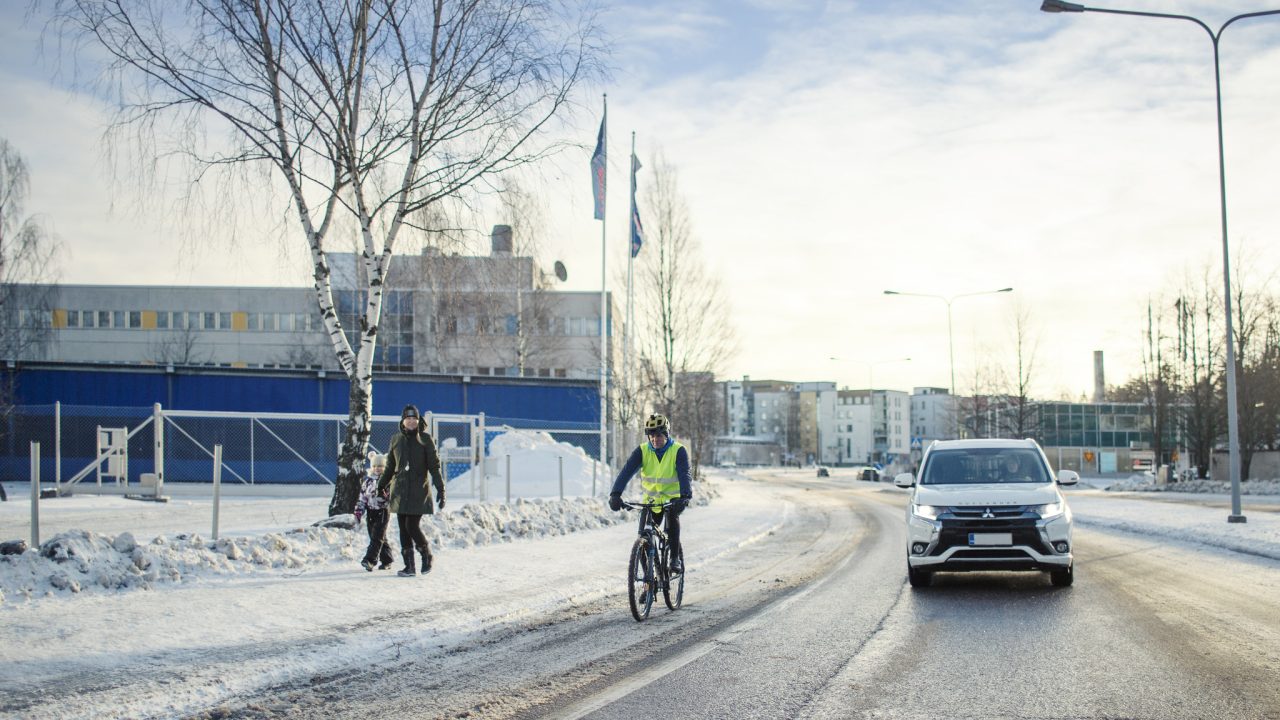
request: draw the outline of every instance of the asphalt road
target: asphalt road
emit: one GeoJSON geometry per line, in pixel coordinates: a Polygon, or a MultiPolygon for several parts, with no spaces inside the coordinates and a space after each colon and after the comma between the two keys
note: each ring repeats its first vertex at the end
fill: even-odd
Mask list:
{"type": "Polygon", "coordinates": [[[1054,589],[1045,574],[987,573],[939,575],[931,588],[913,590],[905,583],[903,495],[848,480],[798,481],[789,476],[796,511],[781,531],[689,574],[685,607],[672,614],[659,604],[650,620],[637,625],[616,598],[568,610],[536,627],[498,633],[475,644],[397,666],[313,679],[306,687],[282,687],[251,705],[220,709],[209,717],[399,717],[636,718],[1280,718],[1280,563],[1077,527],[1076,584],[1054,589]]]}

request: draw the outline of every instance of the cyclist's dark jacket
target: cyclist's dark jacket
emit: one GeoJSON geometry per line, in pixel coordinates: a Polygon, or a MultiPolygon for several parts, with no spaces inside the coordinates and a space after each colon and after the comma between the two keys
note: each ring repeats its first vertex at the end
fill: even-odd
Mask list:
{"type": "MultiPolygon", "coordinates": [[[[615,479],[611,493],[620,495],[634,475],[641,470],[643,459],[643,446],[637,446],[615,479]]],[[[687,450],[683,445],[679,445],[676,457],[676,473],[679,481],[681,498],[692,499],[690,463],[687,450]]],[[[667,442],[662,449],[653,448],[651,444],[646,442],[660,461],[672,447],[678,446],[673,439],[669,437],[667,442]]]]}

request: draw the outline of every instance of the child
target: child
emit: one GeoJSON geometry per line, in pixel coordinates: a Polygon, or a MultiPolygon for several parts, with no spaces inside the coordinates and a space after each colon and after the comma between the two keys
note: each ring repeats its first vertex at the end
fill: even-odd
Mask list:
{"type": "Polygon", "coordinates": [[[372,451],[368,454],[370,469],[363,482],[361,492],[354,513],[356,521],[360,522],[362,514],[367,514],[367,526],[370,542],[361,564],[366,571],[373,572],[375,560],[380,560],[379,569],[389,569],[393,560],[393,556],[387,543],[386,534],[389,518],[387,507],[387,499],[378,493],[378,483],[386,464],[386,456],[372,451]]]}

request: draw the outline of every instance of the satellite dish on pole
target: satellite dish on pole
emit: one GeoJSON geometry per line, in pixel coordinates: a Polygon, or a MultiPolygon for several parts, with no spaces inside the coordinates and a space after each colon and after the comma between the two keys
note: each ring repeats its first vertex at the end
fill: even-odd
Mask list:
{"type": "Polygon", "coordinates": [[[555,261],[554,266],[554,272],[559,281],[563,282],[567,280],[567,271],[564,265],[561,261],[555,261]]]}

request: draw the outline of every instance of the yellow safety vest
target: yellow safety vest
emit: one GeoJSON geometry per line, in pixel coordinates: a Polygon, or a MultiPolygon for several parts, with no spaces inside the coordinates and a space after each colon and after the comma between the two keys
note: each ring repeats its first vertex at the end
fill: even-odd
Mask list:
{"type": "MultiPolygon", "coordinates": [[[[677,455],[683,446],[673,440],[669,440],[669,444],[661,459],[647,442],[640,446],[642,454],[641,483],[644,493],[644,503],[664,503],[680,497],[680,483],[677,475],[676,462],[677,455]]],[[[659,508],[654,512],[662,512],[659,508]]]]}

